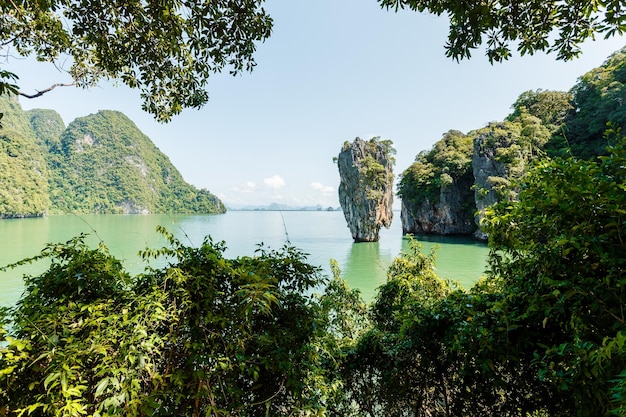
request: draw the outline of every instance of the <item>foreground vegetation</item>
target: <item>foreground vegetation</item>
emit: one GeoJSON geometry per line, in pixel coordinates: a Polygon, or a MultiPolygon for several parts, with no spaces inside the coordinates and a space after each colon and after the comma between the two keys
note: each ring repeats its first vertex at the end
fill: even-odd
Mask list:
{"type": "Polygon", "coordinates": [[[223,257],[224,244],[207,239],[200,248],[187,247],[163,230],[170,243],[165,249],[144,251],[145,258],[166,257],[167,265],[131,278],[103,246],[91,250],[80,236],[64,244],[48,245],[37,258],[49,259],[50,267],[44,274],[26,278],[26,291],[15,307],[5,311],[0,354],[0,415],[99,416],[296,416],[317,415],[340,416],[574,416],[624,415],[626,411],[626,275],[626,140],[622,139],[606,156],[594,161],[567,159],[543,160],[521,179],[519,201],[494,206],[484,221],[490,237],[489,272],[469,291],[436,277],[433,254],[421,254],[418,243],[393,262],[373,304],[366,308],[355,291],[348,290],[335,263],[333,278],[322,277],[318,269],[308,264],[304,253],[288,245],[276,252],[260,246],[255,255],[230,260],[223,257]]]}

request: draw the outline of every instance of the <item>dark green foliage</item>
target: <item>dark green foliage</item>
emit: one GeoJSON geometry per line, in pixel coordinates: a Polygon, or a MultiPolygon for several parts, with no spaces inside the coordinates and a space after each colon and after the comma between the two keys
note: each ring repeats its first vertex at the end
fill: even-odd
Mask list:
{"type": "MultiPolygon", "coordinates": [[[[131,88],[138,89],[144,102],[143,109],[154,115],[158,121],[167,121],[187,107],[199,108],[209,100],[206,85],[210,76],[227,68],[233,75],[252,70],[255,64],[253,57],[257,42],[269,37],[273,22],[261,6],[262,0],[239,3],[223,0],[212,1],[208,3],[164,1],[155,3],[132,0],[104,2],[60,1],[53,0],[30,2],[0,2],[0,44],[4,47],[13,48],[22,56],[32,55],[40,61],[57,63],[61,57],[71,62],[70,74],[77,85],[83,87],[96,85],[101,79],[117,79],[131,88]]],[[[17,93],[17,76],[6,71],[0,71],[0,93],[17,93]]]]}
{"type": "Polygon", "coordinates": [[[422,415],[430,406],[428,399],[433,393],[444,370],[438,368],[439,355],[443,352],[434,333],[431,338],[414,342],[406,332],[410,330],[410,323],[420,322],[420,315],[429,311],[433,305],[446,296],[452,289],[448,284],[437,277],[434,271],[434,255],[427,256],[420,253],[418,242],[413,242],[411,250],[395,260],[389,270],[387,283],[381,287],[371,310],[372,327],[358,339],[358,343],[348,357],[344,369],[347,386],[360,411],[357,415],[382,416],[422,415]]]}
{"type": "Polygon", "coordinates": [[[574,156],[588,159],[600,155],[607,155],[606,145],[614,145],[604,135],[608,123],[617,128],[626,128],[626,111],[623,104],[626,99],[626,51],[623,49],[611,55],[603,65],[583,75],[572,89],[574,110],[567,119],[564,134],[556,136],[549,145],[551,152],[562,156],[574,156]]]}
{"type": "Polygon", "coordinates": [[[539,119],[542,125],[546,126],[551,132],[557,131],[565,121],[566,118],[574,109],[572,102],[574,96],[570,93],[555,91],[548,91],[539,89],[535,91],[530,90],[525,92],[520,95],[512,107],[514,110],[512,114],[507,117],[507,120],[513,121],[519,118],[525,112],[539,119]]]}
{"type": "Polygon", "coordinates": [[[15,307],[8,310],[12,337],[0,332],[5,344],[0,351],[0,414],[74,416],[83,414],[133,416],[225,416],[315,415],[329,409],[344,409],[342,385],[338,378],[337,369],[346,347],[359,331],[357,315],[363,313],[358,293],[351,292],[337,276],[329,282],[320,276],[320,269],[305,263],[305,254],[288,245],[275,252],[260,246],[254,255],[230,260],[223,257],[224,243],[212,243],[208,237],[199,248],[186,247],[162,229],[170,246],[159,250],[145,250],[144,257],[166,257],[167,265],[131,279],[102,244],[96,249],[86,248],[82,236],[63,244],[50,245],[38,256],[22,263],[47,258],[52,266],[40,276],[27,277],[25,294],[15,307]],[[324,295],[314,295],[313,290],[327,285],[324,295]]]}
{"type": "Polygon", "coordinates": [[[486,54],[490,62],[498,62],[508,59],[511,55],[511,44],[515,46],[520,55],[531,54],[542,51],[557,54],[557,59],[569,60],[581,54],[580,44],[588,39],[594,39],[596,35],[610,36],[623,34],[626,30],[624,15],[624,1],[618,0],[605,2],[568,0],[564,1],[544,2],[532,0],[497,0],[488,2],[421,0],[377,0],[383,8],[406,9],[446,16],[451,20],[446,48],[446,55],[457,60],[470,57],[472,51],[482,46],[486,46],[486,54]]]}
{"type": "Polygon", "coordinates": [[[456,289],[435,277],[432,254],[429,258],[415,250],[395,261],[390,270],[388,282],[382,287],[371,309],[372,328],[363,335],[346,362],[345,374],[362,415],[411,416],[581,416],[624,415],[626,407],[626,319],[623,309],[626,302],[626,243],[626,139],[622,139],[609,155],[596,162],[567,159],[544,160],[517,181],[520,189],[518,202],[499,202],[489,211],[485,225],[490,237],[490,268],[486,277],[469,290],[456,289]]]}
{"type": "Polygon", "coordinates": [[[522,180],[519,204],[497,206],[488,226],[492,247],[491,262],[493,273],[502,278],[503,292],[508,295],[505,306],[516,326],[524,328],[525,337],[533,346],[536,352],[532,362],[538,369],[537,377],[551,385],[554,397],[561,401],[562,415],[602,415],[617,405],[611,403],[611,391],[618,389],[612,380],[626,368],[626,353],[621,342],[609,350],[607,345],[623,339],[626,326],[623,308],[626,298],[624,291],[626,263],[626,246],[624,242],[626,205],[626,152],[624,139],[599,162],[564,160],[544,161],[522,180]]]}
{"type": "Polygon", "coordinates": [[[161,229],[170,244],[164,249],[143,252],[145,257],[165,257],[167,264],[131,279],[103,247],[87,249],[81,236],[65,244],[50,245],[34,260],[49,259],[49,271],[26,279],[26,292],[17,306],[5,312],[4,345],[0,350],[0,413],[22,410],[22,415],[152,415],[264,416],[269,415],[389,416],[449,416],[590,417],[626,414],[626,276],[626,139],[621,139],[608,155],[596,161],[558,159],[541,161],[515,182],[520,191],[517,201],[498,203],[488,211],[485,223],[491,246],[488,274],[468,291],[436,277],[434,253],[423,255],[416,242],[391,265],[387,279],[369,310],[340,278],[336,263],[332,264],[334,279],[320,278],[318,269],[307,264],[303,253],[288,245],[277,252],[260,247],[254,256],[230,260],[223,257],[224,245],[207,239],[198,249],[185,246],[161,229]],[[325,287],[323,295],[312,293],[325,287]]]}

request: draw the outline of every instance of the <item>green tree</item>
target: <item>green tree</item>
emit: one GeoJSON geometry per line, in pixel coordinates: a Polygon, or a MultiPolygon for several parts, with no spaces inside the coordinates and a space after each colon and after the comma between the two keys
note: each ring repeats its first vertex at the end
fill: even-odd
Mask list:
{"type": "Polygon", "coordinates": [[[593,158],[599,155],[607,155],[607,145],[614,145],[611,141],[614,137],[606,136],[607,124],[624,129],[626,125],[626,112],[624,104],[626,97],[626,49],[621,49],[613,54],[600,66],[583,75],[572,89],[574,111],[569,114],[565,122],[564,135],[554,137],[549,146],[553,153],[563,156],[573,156],[585,158],[593,158]]]}
{"type": "Polygon", "coordinates": [[[446,47],[446,55],[457,60],[470,57],[472,51],[486,43],[486,54],[490,62],[498,62],[508,59],[511,55],[511,44],[515,45],[518,52],[522,55],[543,51],[557,54],[557,59],[569,60],[581,55],[580,43],[597,35],[611,36],[623,34],[626,28],[623,0],[616,0],[607,2],[570,0],[551,2],[544,2],[533,0],[500,0],[487,2],[426,0],[378,0],[383,8],[399,10],[407,8],[419,12],[427,11],[437,15],[446,14],[450,20],[448,40],[446,47]]]}
{"type": "Polygon", "coordinates": [[[382,286],[370,311],[371,327],[359,339],[342,368],[361,415],[416,416],[473,416],[496,415],[536,417],[623,415],[626,411],[626,319],[624,315],[626,255],[624,237],[626,230],[626,139],[622,139],[599,161],[568,159],[545,159],[534,163],[530,170],[513,182],[520,191],[517,200],[500,202],[488,210],[484,226],[490,237],[489,269],[486,276],[469,290],[456,288],[438,279],[434,271],[434,257],[421,254],[415,245],[391,265],[386,285],[382,286]]]}
{"type": "Polygon", "coordinates": [[[0,415],[78,416],[87,414],[97,416],[210,416],[323,415],[328,409],[345,416],[350,408],[338,370],[343,358],[364,325],[358,323],[364,307],[357,291],[350,291],[337,273],[330,281],[320,275],[320,269],[305,262],[305,254],[289,245],[275,251],[260,246],[254,255],[230,259],[224,258],[225,245],[206,239],[200,247],[186,247],[165,230],[160,229],[168,242],[168,247],[142,252],[147,259],[158,257],[162,267],[146,269],[144,274],[132,278],[102,244],[94,249],[87,247],[82,235],[63,244],[49,244],[41,254],[18,264],[44,259],[50,262],[49,269],[40,275],[26,277],[26,291],[15,307],[0,312],[0,320],[10,331],[0,328],[0,415]],[[314,292],[325,287],[323,294],[314,292]]]}
{"type": "Polygon", "coordinates": [[[572,103],[573,99],[573,95],[567,92],[544,90],[539,89],[534,91],[530,90],[521,94],[512,106],[514,111],[507,117],[507,120],[512,121],[521,116],[524,111],[539,119],[543,125],[554,131],[560,127],[565,121],[566,117],[574,108],[572,103]]]}
{"type": "Polygon", "coordinates": [[[427,199],[435,202],[440,195],[440,190],[458,181],[472,182],[472,156],[473,148],[472,137],[455,130],[450,130],[436,143],[431,150],[422,152],[415,158],[415,162],[401,174],[398,186],[398,195],[403,199],[410,200],[418,204],[427,199]]]}
{"type": "Polygon", "coordinates": [[[497,205],[485,226],[490,234],[491,251],[490,260],[492,273],[503,281],[502,292],[506,297],[499,310],[507,312],[507,324],[524,330],[523,343],[534,356],[532,360],[537,380],[549,384],[553,403],[560,403],[560,415],[598,416],[616,409],[624,410],[623,388],[626,353],[624,346],[626,323],[623,308],[626,297],[624,290],[626,263],[626,246],[624,242],[626,206],[626,140],[622,139],[600,162],[569,159],[544,160],[522,180],[518,203],[497,205]]]}
{"type": "Polygon", "coordinates": [[[358,339],[358,343],[350,353],[343,368],[344,377],[361,415],[378,416],[428,415],[442,410],[433,405],[449,397],[444,381],[447,377],[447,348],[441,345],[440,333],[448,331],[446,326],[436,328],[427,324],[428,318],[432,313],[433,307],[454,290],[449,283],[438,278],[435,272],[434,253],[428,255],[422,254],[418,241],[412,241],[409,250],[394,260],[388,271],[388,280],[380,289],[376,298],[370,309],[371,327],[358,339]]]}
{"type": "MultiPolygon", "coordinates": [[[[265,39],[271,34],[272,20],[261,6],[264,0],[237,2],[226,0],[206,2],[180,1],[94,1],[90,2],[53,0],[49,1],[0,1],[0,52],[7,57],[15,51],[23,56],[33,56],[40,61],[56,63],[69,57],[72,63],[69,72],[77,86],[84,87],[95,85],[101,79],[118,80],[130,87],[139,89],[143,102],[143,109],[154,115],[157,120],[166,121],[186,107],[199,108],[209,99],[206,87],[210,75],[228,68],[232,75],[252,70],[255,65],[253,57],[257,42],[265,39]]],[[[0,93],[18,93],[17,75],[4,70],[0,72],[0,93]]]]}

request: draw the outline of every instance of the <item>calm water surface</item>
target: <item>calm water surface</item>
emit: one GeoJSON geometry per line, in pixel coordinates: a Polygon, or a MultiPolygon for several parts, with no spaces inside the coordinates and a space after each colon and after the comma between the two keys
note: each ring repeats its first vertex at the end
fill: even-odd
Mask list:
{"type": "MultiPolygon", "coordinates": [[[[393,258],[408,247],[408,239],[402,237],[399,211],[395,213],[392,228],[382,230],[380,241],[375,243],[353,243],[342,212],[289,211],[285,212],[253,211],[231,211],[223,215],[69,215],[30,219],[0,220],[0,267],[39,253],[46,243],[63,242],[82,233],[89,233],[88,242],[95,246],[100,239],[106,244],[112,254],[122,260],[131,273],[140,273],[146,265],[136,256],[138,251],[147,247],[155,248],[163,246],[165,242],[155,231],[156,226],[163,225],[185,244],[198,246],[208,234],[216,241],[225,241],[227,248],[225,255],[229,258],[252,254],[260,243],[273,249],[279,249],[289,240],[292,244],[307,253],[309,262],[320,266],[330,276],[329,259],[337,259],[343,275],[352,288],[360,288],[366,300],[371,300],[376,290],[386,279],[386,270],[393,258]]],[[[485,245],[466,238],[418,237],[427,252],[435,245],[439,246],[437,254],[437,270],[441,277],[457,280],[468,288],[484,272],[487,249],[485,245]]],[[[37,264],[0,273],[0,305],[11,305],[20,297],[23,288],[22,275],[41,272],[46,265],[37,264]]]]}

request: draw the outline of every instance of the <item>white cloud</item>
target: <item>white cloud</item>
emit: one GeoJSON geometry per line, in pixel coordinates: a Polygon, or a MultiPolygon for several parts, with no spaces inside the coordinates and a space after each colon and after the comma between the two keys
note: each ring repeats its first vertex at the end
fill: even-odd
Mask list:
{"type": "Polygon", "coordinates": [[[312,182],[310,185],[312,189],[313,189],[322,193],[327,194],[332,193],[335,191],[334,187],[329,186],[325,186],[319,182],[312,182]]]}
{"type": "Polygon", "coordinates": [[[250,193],[254,191],[256,187],[256,183],[249,181],[248,180],[245,184],[238,186],[233,187],[233,191],[240,193],[250,193]]]}
{"type": "Polygon", "coordinates": [[[269,178],[266,178],[263,180],[265,185],[270,188],[277,189],[279,189],[285,186],[286,184],[284,179],[278,175],[275,175],[269,178]]]}

